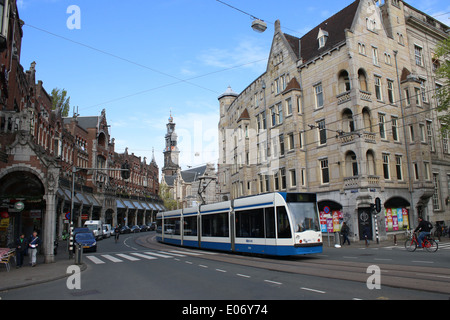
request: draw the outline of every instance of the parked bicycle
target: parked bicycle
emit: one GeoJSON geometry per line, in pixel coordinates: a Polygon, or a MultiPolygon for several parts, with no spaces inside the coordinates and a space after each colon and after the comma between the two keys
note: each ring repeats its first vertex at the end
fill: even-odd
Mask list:
{"type": "MultiPolygon", "coordinates": [[[[429,236],[426,236],[422,242],[422,248],[423,248],[429,252],[436,252],[438,249],[438,243],[433,239],[429,236]]],[[[405,246],[406,250],[410,252],[414,252],[418,247],[420,248],[416,233],[412,233],[411,237],[405,241],[405,246]]]]}

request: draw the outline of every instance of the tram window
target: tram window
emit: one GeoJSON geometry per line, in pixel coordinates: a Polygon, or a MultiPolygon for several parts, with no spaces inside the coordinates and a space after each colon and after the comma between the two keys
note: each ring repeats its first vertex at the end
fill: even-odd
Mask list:
{"type": "Polygon", "coordinates": [[[161,234],[162,232],[162,219],[157,219],[156,223],[157,227],[156,229],[156,233],[161,234]]]}
{"type": "Polygon", "coordinates": [[[187,236],[197,236],[197,216],[192,216],[194,217],[185,217],[184,220],[184,235],[187,236]]]}
{"type": "Polygon", "coordinates": [[[264,209],[265,213],[265,232],[266,238],[274,238],[276,237],[275,230],[275,218],[274,207],[269,207],[264,209]]]}
{"type": "Polygon", "coordinates": [[[172,218],[170,219],[165,219],[164,228],[164,234],[173,235],[180,235],[180,218],[172,218]]]}
{"type": "Polygon", "coordinates": [[[260,238],[264,238],[264,213],[263,209],[253,209],[255,210],[240,211],[236,212],[236,237],[260,238]]]}
{"type": "Polygon", "coordinates": [[[229,230],[228,213],[222,213],[216,214],[206,215],[202,216],[202,236],[209,237],[229,237],[229,230]]]}
{"type": "Polygon", "coordinates": [[[291,238],[291,233],[289,221],[287,213],[285,207],[281,206],[277,207],[277,218],[278,230],[277,228],[278,234],[278,238],[291,238]]]}

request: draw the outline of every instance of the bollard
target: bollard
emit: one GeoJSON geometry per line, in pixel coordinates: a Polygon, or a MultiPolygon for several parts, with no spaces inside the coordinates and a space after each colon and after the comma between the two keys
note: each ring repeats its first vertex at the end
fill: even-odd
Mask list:
{"type": "Polygon", "coordinates": [[[77,265],[81,265],[82,263],[83,248],[82,244],[78,243],[75,246],[75,264],[77,265]]]}
{"type": "Polygon", "coordinates": [[[341,246],[340,241],[340,237],[339,232],[335,232],[335,248],[340,248],[341,246]]]}
{"type": "Polygon", "coordinates": [[[397,239],[395,234],[394,237],[394,245],[397,246],[397,239]]]}

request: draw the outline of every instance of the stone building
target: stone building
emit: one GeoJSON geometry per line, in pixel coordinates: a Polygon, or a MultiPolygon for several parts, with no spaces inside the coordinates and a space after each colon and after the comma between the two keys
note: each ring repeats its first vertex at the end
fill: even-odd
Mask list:
{"type": "Polygon", "coordinates": [[[217,201],[216,194],[216,183],[217,173],[214,164],[210,163],[185,170],[181,170],[179,163],[180,150],[178,148],[178,136],[175,130],[176,124],[171,114],[167,126],[167,132],[165,136],[164,163],[162,170],[162,175],[161,184],[166,185],[171,199],[175,200],[180,208],[186,208],[203,204],[209,204],[217,201]]]}
{"type": "Polygon", "coordinates": [[[45,89],[41,80],[36,82],[36,62],[32,63],[29,70],[25,71],[20,63],[23,20],[20,20],[15,0],[0,1],[0,27],[0,133],[0,247],[10,246],[22,232],[29,236],[33,230],[37,230],[43,242],[42,249],[46,263],[54,262],[53,244],[55,239],[68,229],[67,218],[69,212],[76,226],[82,225],[83,221],[89,219],[99,219],[109,223],[143,224],[150,221],[157,212],[164,209],[159,198],[159,169],[154,159],[149,163],[127,152],[120,154],[115,152],[114,139],[110,138],[105,109],[100,116],[82,117],[76,114],[70,118],[63,118],[59,108],[53,109],[51,97],[45,89]],[[125,160],[131,164],[131,178],[124,181],[117,171],[100,170],[113,168],[119,169],[125,160]],[[72,197],[72,180],[74,184],[74,212],[70,212],[72,197]],[[72,177],[73,168],[77,170],[74,181],[72,177]]]}
{"type": "MultiPolygon", "coordinates": [[[[274,191],[297,192],[314,192],[318,194],[319,207],[327,232],[326,217],[332,216],[349,224],[354,239],[362,239],[364,229],[370,230],[370,237],[374,237],[376,225],[384,238],[416,225],[418,215],[434,222],[450,223],[450,209],[448,203],[450,188],[450,155],[448,137],[439,136],[440,126],[437,117],[435,91],[441,84],[434,73],[438,64],[434,51],[439,42],[446,38],[448,27],[401,0],[367,1],[357,0],[317,26],[300,38],[284,33],[278,20],[275,24],[275,31],[266,71],[239,94],[230,88],[218,98],[220,104],[218,188],[223,199],[274,191]],[[376,216],[370,207],[378,196],[383,206],[381,213],[376,216]]],[[[339,229],[339,224],[330,231],[339,229]]]]}

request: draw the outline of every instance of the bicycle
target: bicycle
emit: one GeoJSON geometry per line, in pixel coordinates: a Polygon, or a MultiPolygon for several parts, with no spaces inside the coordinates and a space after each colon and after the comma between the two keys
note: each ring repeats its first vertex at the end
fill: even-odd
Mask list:
{"type": "MultiPolygon", "coordinates": [[[[426,236],[422,242],[422,248],[424,248],[429,252],[436,252],[438,249],[438,244],[435,240],[430,237],[432,236],[426,236]]],[[[411,237],[405,241],[405,246],[406,250],[410,252],[414,252],[419,246],[418,238],[417,237],[416,233],[412,233],[411,237]]]]}

